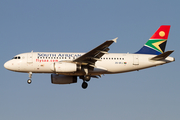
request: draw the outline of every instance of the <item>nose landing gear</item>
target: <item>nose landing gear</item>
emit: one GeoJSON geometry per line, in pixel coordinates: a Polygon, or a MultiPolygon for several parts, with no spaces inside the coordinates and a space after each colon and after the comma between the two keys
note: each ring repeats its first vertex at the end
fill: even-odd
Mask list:
{"type": "Polygon", "coordinates": [[[28,84],[31,84],[32,80],[31,81],[32,76],[32,72],[29,72],[29,79],[27,81],[28,84]]]}
{"type": "Polygon", "coordinates": [[[30,79],[28,79],[27,82],[29,84],[31,84],[32,80],[30,79]]]}

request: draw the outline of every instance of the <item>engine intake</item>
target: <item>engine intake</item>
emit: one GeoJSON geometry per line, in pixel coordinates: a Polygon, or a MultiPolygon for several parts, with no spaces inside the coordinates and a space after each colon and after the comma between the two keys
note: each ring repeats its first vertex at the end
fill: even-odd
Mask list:
{"type": "Polygon", "coordinates": [[[66,84],[77,83],[77,76],[71,76],[61,75],[55,74],[51,74],[51,83],[54,84],[66,84]]]}

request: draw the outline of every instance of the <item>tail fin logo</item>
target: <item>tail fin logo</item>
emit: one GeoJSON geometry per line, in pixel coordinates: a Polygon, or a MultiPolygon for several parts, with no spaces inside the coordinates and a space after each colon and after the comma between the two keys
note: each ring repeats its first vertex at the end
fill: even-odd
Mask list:
{"type": "Polygon", "coordinates": [[[142,54],[153,54],[158,55],[164,53],[167,41],[170,28],[170,25],[162,25],[152,36],[141,49],[137,52],[135,53],[142,54]]]}
{"type": "Polygon", "coordinates": [[[159,36],[164,37],[165,36],[165,32],[164,31],[160,31],[159,34],[159,36]]]}
{"type": "Polygon", "coordinates": [[[157,51],[161,53],[163,53],[164,52],[167,40],[161,39],[155,39],[151,40],[151,38],[145,45],[145,46],[157,51]]]}
{"type": "Polygon", "coordinates": [[[162,53],[164,52],[166,43],[167,40],[163,40],[155,43],[152,44],[156,47],[156,49],[162,53]]]}

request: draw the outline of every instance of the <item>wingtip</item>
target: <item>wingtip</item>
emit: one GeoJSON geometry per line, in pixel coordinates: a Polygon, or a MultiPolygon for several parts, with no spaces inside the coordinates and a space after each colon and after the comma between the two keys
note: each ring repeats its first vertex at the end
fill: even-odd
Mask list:
{"type": "Polygon", "coordinates": [[[115,38],[111,40],[114,41],[116,44],[118,37],[115,38]]]}

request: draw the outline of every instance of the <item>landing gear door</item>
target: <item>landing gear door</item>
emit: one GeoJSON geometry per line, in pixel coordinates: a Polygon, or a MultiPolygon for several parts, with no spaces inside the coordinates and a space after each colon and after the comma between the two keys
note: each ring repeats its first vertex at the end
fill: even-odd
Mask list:
{"type": "Polygon", "coordinates": [[[133,57],[133,65],[139,65],[139,59],[138,55],[135,54],[133,57]]]}
{"type": "Polygon", "coordinates": [[[29,53],[27,55],[27,63],[33,63],[33,52],[29,53]]]}

